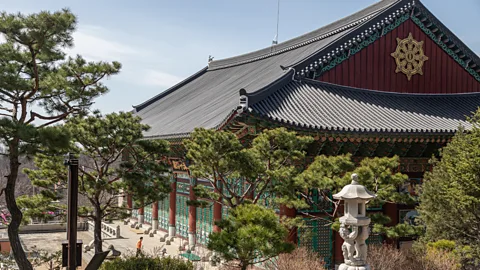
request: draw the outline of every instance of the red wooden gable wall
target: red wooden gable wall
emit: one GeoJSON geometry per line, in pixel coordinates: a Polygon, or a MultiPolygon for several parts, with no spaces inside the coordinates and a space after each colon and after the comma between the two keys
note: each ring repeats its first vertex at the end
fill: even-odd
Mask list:
{"type": "Polygon", "coordinates": [[[392,92],[413,93],[455,93],[480,92],[480,83],[423,32],[410,18],[398,27],[365,48],[356,54],[330,70],[321,75],[318,80],[347,86],[392,92]],[[424,53],[428,58],[423,67],[423,75],[417,74],[413,75],[409,82],[406,75],[400,72],[396,73],[396,65],[395,60],[390,54],[396,51],[397,43],[396,38],[404,39],[408,37],[409,33],[412,33],[413,38],[418,41],[424,41],[423,47],[424,53]]]}

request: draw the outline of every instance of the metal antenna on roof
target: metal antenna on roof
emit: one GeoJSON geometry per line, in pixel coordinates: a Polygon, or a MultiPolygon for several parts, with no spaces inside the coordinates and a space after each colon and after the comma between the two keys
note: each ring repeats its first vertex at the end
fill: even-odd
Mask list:
{"type": "Polygon", "coordinates": [[[279,23],[279,14],[280,4],[280,0],[278,0],[277,9],[277,21],[276,34],[272,42],[272,47],[278,44],[278,39],[279,23]]]}

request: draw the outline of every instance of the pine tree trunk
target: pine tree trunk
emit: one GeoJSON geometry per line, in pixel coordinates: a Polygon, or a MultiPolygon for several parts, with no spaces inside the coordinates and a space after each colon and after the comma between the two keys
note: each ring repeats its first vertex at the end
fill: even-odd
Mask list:
{"type": "Polygon", "coordinates": [[[10,171],[7,177],[7,184],[5,190],[5,196],[7,207],[11,216],[11,221],[8,227],[8,234],[11,247],[14,257],[19,269],[26,270],[34,270],[26,255],[21,245],[19,234],[19,227],[22,221],[23,215],[16,203],[15,192],[15,188],[20,165],[19,160],[19,147],[18,140],[13,140],[9,146],[9,153],[10,171]]]}
{"type": "Polygon", "coordinates": [[[246,270],[248,266],[248,264],[243,264],[242,262],[241,269],[242,270],[246,270]]]}
{"type": "Polygon", "coordinates": [[[103,252],[102,245],[102,227],[101,229],[102,221],[102,214],[99,206],[96,206],[95,213],[96,218],[94,220],[94,239],[95,253],[99,253],[103,252]]]}

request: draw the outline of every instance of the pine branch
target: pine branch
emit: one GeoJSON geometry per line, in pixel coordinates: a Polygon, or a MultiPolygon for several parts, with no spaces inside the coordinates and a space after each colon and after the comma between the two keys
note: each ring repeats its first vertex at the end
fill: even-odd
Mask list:
{"type": "Polygon", "coordinates": [[[38,67],[36,58],[37,54],[33,48],[32,45],[29,45],[28,47],[30,51],[32,59],[34,78],[34,85],[31,91],[24,97],[22,97],[22,99],[27,100],[34,96],[37,92],[39,88],[39,80],[38,67]]]}
{"type": "Polygon", "coordinates": [[[0,94],[3,95],[7,96],[9,99],[10,100],[1,97],[0,95],[0,100],[10,103],[13,103],[14,100],[17,100],[17,98],[8,92],[4,90],[0,89],[0,94]]]}
{"type": "MultiPolygon", "coordinates": [[[[0,104],[0,110],[3,110],[9,112],[13,112],[13,109],[8,109],[10,108],[5,107],[0,104]]],[[[0,99],[1,101],[1,97],[0,99]]]]}
{"type": "Polygon", "coordinates": [[[42,128],[50,125],[60,121],[66,118],[66,116],[67,116],[73,112],[72,110],[71,112],[70,112],[66,114],[65,113],[65,117],[59,118],[56,119],[49,122],[43,124],[38,127],[41,128],[42,128]]]}
{"type": "Polygon", "coordinates": [[[28,124],[32,122],[37,118],[44,120],[55,120],[61,118],[59,119],[63,119],[71,112],[66,112],[62,114],[54,116],[47,116],[41,115],[35,112],[31,111],[30,112],[30,119],[25,123],[28,124]]]}

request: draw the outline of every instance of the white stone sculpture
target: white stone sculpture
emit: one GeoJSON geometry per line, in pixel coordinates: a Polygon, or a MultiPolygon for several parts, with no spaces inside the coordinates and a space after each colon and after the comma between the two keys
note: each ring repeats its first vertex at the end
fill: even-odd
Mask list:
{"type": "Polygon", "coordinates": [[[332,196],[336,199],[345,201],[344,208],[344,215],[340,219],[341,226],[339,234],[344,239],[344,243],[342,245],[342,250],[344,259],[344,263],[340,265],[339,270],[371,270],[370,266],[366,263],[367,255],[367,249],[366,240],[369,235],[369,229],[370,219],[366,215],[366,208],[365,204],[370,200],[377,197],[357,182],[358,178],[357,174],[352,174],[352,183],[346,186],[338,193],[332,196]]]}
{"type": "Polygon", "coordinates": [[[355,240],[357,237],[358,232],[358,228],[356,227],[352,227],[352,232],[350,232],[349,228],[348,230],[344,224],[341,224],[340,232],[340,236],[344,239],[344,243],[342,245],[342,249],[345,262],[351,262],[354,260],[355,244],[355,240]]]}

